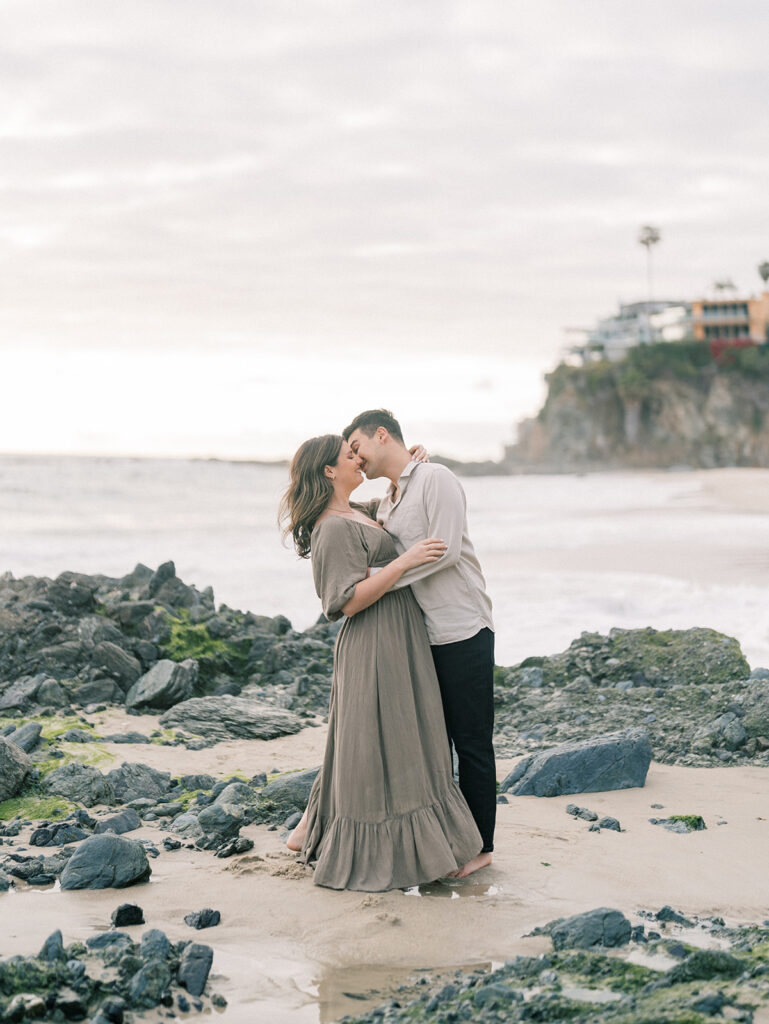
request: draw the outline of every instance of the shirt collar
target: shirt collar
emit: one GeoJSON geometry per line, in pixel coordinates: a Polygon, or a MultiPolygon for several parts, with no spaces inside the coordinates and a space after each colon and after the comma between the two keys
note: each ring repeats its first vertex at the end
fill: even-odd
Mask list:
{"type": "Polygon", "coordinates": [[[411,475],[415,469],[420,463],[412,459],[406,464],[399,477],[397,486],[391,482],[388,489],[388,496],[393,504],[398,502],[402,496],[405,485],[411,475]]]}

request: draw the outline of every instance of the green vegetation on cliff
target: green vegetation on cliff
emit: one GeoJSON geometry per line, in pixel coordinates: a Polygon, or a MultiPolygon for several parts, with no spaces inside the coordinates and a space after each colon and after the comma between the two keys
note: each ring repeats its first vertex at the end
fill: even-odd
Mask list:
{"type": "Polygon", "coordinates": [[[706,386],[717,372],[769,381],[769,346],[727,349],[718,360],[714,359],[707,342],[691,341],[655,343],[630,348],[622,360],[614,362],[605,359],[578,367],[561,364],[546,377],[549,388],[547,402],[540,414],[542,419],[548,403],[556,399],[569,385],[588,397],[608,388],[614,388],[625,398],[644,398],[652,392],[654,383],[662,379],[674,379],[690,384],[700,381],[706,386]]]}

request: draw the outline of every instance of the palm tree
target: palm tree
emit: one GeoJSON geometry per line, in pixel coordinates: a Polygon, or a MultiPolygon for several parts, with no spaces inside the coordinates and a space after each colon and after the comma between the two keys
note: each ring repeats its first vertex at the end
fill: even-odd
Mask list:
{"type": "Polygon", "coordinates": [[[640,230],[638,239],[639,243],[645,247],[647,251],[647,278],[648,300],[651,304],[652,298],[652,275],[651,248],[661,240],[661,232],[657,227],[650,225],[643,225],[640,230]]]}

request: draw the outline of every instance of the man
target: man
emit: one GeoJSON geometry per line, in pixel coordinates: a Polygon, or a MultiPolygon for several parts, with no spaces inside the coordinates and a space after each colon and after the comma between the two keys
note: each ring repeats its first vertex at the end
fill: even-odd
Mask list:
{"type": "Polygon", "coordinates": [[[379,505],[377,518],[392,536],[399,553],[426,537],[438,537],[447,544],[447,552],[437,561],[406,571],[395,587],[411,586],[424,616],[441,691],[449,738],[456,751],[459,765],[459,785],[482,835],[482,853],[462,868],[459,878],[491,863],[496,809],[496,776],[493,746],[493,693],[494,639],[491,603],[485,589],[485,581],[467,531],[465,493],[453,473],[442,465],[412,461],[403,439],[401,428],[390,412],[381,409],[366,411],[357,416],[343,432],[368,479],[387,477],[391,486],[379,505]]]}

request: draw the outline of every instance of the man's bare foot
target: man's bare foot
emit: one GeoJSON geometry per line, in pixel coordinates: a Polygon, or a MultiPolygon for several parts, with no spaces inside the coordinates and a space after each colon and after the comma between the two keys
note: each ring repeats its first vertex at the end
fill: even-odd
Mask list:
{"type": "Polygon", "coordinates": [[[460,879],[468,876],[476,871],[488,866],[492,863],[492,852],[481,852],[479,855],[472,859],[464,865],[456,872],[451,874],[449,877],[454,877],[460,879]]]}
{"type": "Polygon", "coordinates": [[[302,848],[306,834],[307,826],[307,813],[305,812],[300,821],[288,837],[286,844],[287,848],[293,852],[300,852],[302,848]]]}

